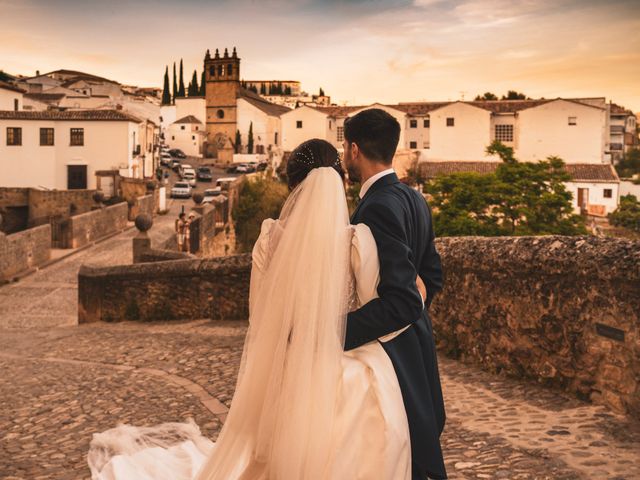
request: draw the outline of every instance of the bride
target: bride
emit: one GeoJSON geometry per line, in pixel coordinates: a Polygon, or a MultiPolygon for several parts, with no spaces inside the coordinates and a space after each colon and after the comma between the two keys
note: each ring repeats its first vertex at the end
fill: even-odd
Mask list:
{"type": "Polygon", "coordinates": [[[290,194],[277,220],[265,220],[254,248],[250,290],[250,313],[249,326],[232,406],[216,443],[203,437],[194,423],[173,423],[150,427],[120,426],[93,436],[88,457],[93,480],[316,480],[323,479],[408,480],[411,476],[409,431],[400,388],[391,362],[380,344],[399,332],[344,353],[343,349],[347,313],[376,297],[379,269],[375,239],[366,225],[350,226],[343,181],[344,176],[337,150],[326,141],[315,139],[303,143],[292,152],[287,168],[290,194]]]}

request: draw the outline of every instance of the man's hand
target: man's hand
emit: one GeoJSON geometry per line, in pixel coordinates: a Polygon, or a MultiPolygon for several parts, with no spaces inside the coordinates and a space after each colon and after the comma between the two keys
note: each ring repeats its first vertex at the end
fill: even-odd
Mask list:
{"type": "Polygon", "coordinates": [[[425,301],[426,303],[427,293],[426,286],[422,280],[419,275],[416,278],[416,284],[422,298],[424,304],[425,301]]]}

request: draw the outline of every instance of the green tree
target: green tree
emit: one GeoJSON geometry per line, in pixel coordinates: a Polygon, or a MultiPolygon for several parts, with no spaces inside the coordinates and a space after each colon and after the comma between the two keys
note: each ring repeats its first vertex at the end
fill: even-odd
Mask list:
{"type": "Polygon", "coordinates": [[[513,90],[509,90],[506,96],[504,95],[502,96],[502,100],[521,100],[530,99],[524,94],[513,90]]]}
{"type": "Polygon", "coordinates": [[[290,96],[292,93],[291,87],[288,84],[285,88],[284,94],[290,96]]]}
{"type": "Polygon", "coordinates": [[[201,96],[205,96],[206,94],[206,80],[204,68],[201,75],[201,81],[199,91],[199,95],[201,96]]]}
{"type": "Polygon", "coordinates": [[[12,77],[11,77],[2,70],[0,70],[0,81],[10,82],[12,81],[12,77]]]}
{"type": "Polygon", "coordinates": [[[489,101],[494,100],[498,100],[498,97],[494,94],[490,92],[485,92],[482,96],[478,94],[475,98],[475,101],[480,101],[487,100],[489,101]]]}
{"type": "Polygon", "coordinates": [[[199,90],[197,74],[196,70],[194,70],[190,84],[189,83],[188,94],[190,96],[196,96],[199,94],[199,90]]]}
{"type": "Polygon", "coordinates": [[[179,83],[178,96],[181,97],[185,97],[185,88],[183,76],[183,61],[181,58],[180,63],[180,74],[179,83]]]}
{"type": "Polygon", "coordinates": [[[640,149],[634,148],[625,154],[623,159],[615,167],[619,176],[625,178],[631,177],[636,174],[640,174],[640,149]]]}
{"type": "Polygon", "coordinates": [[[325,96],[325,93],[322,87],[320,87],[319,92],[319,96],[325,96]]]}
{"type": "Polygon", "coordinates": [[[171,96],[169,84],[168,66],[166,66],[164,77],[163,89],[162,98],[162,105],[167,105],[171,104],[171,96]]]}
{"type": "Polygon", "coordinates": [[[266,91],[265,84],[263,83],[261,83],[260,90],[260,94],[262,95],[266,95],[266,91]]]}
{"type": "Polygon", "coordinates": [[[235,153],[240,153],[242,144],[241,135],[240,131],[238,129],[236,132],[234,145],[235,153]]]}
{"type": "Polygon", "coordinates": [[[640,232],[640,203],[635,195],[629,194],[620,198],[620,203],[616,210],[608,215],[609,220],[612,225],[627,228],[636,232],[640,232]]]}
{"type": "Polygon", "coordinates": [[[176,98],[178,95],[177,79],[176,70],[176,65],[174,61],[173,66],[173,103],[175,103],[176,98]]]}
{"type": "Polygon", "coordinates": [[[243,184],[237,201],[233,211],[233,216],[238,249],[242,252],[250,252],[259,235],[262,222],[267,218],[277,218],[288,195],[287,186],[283,183],[266,176],[259,176],[243,184]]]}
{"type": "Polygon", "coordinates": [[[249,154],[253,154],[254,141],[253,132],[253,124],[251,121],[248,134],[247,147],[248,152],[249,154]]]}

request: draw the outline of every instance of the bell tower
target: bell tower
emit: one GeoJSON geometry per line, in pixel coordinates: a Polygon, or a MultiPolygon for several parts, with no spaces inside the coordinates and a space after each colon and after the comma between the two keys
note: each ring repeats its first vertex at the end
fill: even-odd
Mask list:
{"type": "Polygon", "coordinates": [[[222,56],[216,48],[214,57],[207,51],[204,60],[205,81],[206,123],[207,141],[205,149],[205,156],[211,158],[217,158],[220,163],[231,163],[233,159],[234,148],[232,143],[237,129],[237,100],[240,90],[240,61],[234,48],[230,56],[226,47],[222,56]]]}

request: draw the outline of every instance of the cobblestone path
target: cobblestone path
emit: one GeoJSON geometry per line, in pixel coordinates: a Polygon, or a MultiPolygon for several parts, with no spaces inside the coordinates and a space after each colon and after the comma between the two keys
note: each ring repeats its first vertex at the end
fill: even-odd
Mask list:
{"type": "MultiPolygon", "coordinates": [[[[102,431],[121,423],[147,425],[193,418],[207,436],[215,439],[223,423],[232,398],[246,327],[245,322],[225,322],[194,321],[184,322],[143,324],[127,323],[86,325],[35,330],[0,330],[0,397],[0,478],[16,480],[63,479],[89,479],[86,456],[92,433],[102,431]]],[[[605,408],[584,403],[533,384],[491,375],[448,358],[440,358],[440,366],[448,418],[442,441],[450,479],[640,479],[640,424],[624,416],[613,414],[605,408]]]]}

